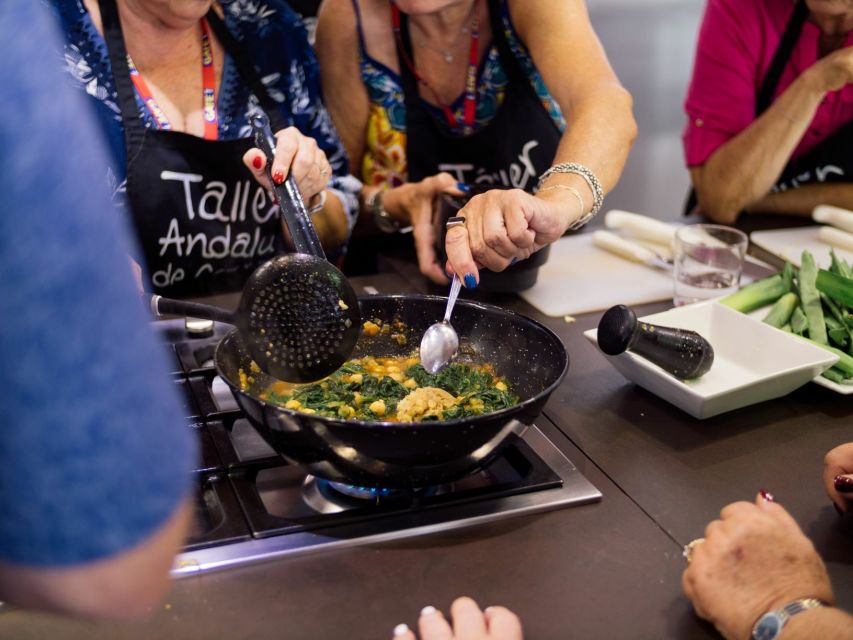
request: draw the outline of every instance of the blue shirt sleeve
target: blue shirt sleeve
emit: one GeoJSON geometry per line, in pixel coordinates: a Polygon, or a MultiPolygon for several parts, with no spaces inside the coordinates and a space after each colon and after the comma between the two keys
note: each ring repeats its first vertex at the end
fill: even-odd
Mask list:
{"type": "Polygon", "coordinates": [[[44,53],[58,45],[59,32],[48,10],[33,0],[4,0],[0,5],[0,39],[5,46],[0,62],[0,84],[5,94],[0,106],[0,312],[4,322],[0,337],[0,386],[4,398],[0,432],[0,560],[34,566],[65,566],[107,557],[141,542],[164,524],[188,491],[194,446],[190,429],[183,423],[176,394],[170,383],[164,349],[156,343],[133,283],[128,258],[128,231],[113,207],[103,178],[105,169],[103,142],[80,95],[64,82],[56,59],[44,53]]]}

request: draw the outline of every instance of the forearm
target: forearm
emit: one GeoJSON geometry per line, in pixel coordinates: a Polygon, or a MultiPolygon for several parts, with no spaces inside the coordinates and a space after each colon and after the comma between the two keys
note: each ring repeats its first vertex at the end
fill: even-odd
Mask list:
{"type": "Polygon", "coordinates": [[[747,213],[769,213],[800,216],[810,216],[813,209],[818,205],[827,204],[853,210],[853,183],[813,183],[794,189],[790,189],[783,192],[770,193],[747,207],[747,213]]]}
{"type": "Polygon", "coordinates": [[[806,72],[799,77],[757,120],[714,152],[703,166],[692,169],[691,173],[702,211],[713,218],[727,221],[734,220],[739,212],[765,196],[779,177],[814,116],[824,94],[816,75],[806,72]]]}
{"type": "Polygon", "coordinates": [[[169,570],[188,533],[193,514],[191,500],[185,500],[165,523],[142,543],[114,557],[66,568],[40,568],[0,563],[0,597],[15,605],[86,617],[125,620],[138,618],[149,612],[151,607],[164,597],[170,585],[169,570]]]}
{"type": "MultiPolygon", "coordinates": [[[[617,84],[608,84],[586,96],[574,106],[568,120],[567,129],[561,140],[553,164],[567,162],[578,163],[590,169],[600,181],[604,193],[609,192],[617,183],[624,167],[630,149],[636,137],[636,123],[632,114],[632,100],[627,91],[617,84]]],[[[543,185],[543,189],[550,186],[563,185],[574,188],[582,195],[584,210],[578,217],[592,208],[595,196],[581,175],[570,173],[558,173],[552,175],[543,185]]],[[[558,196],[566,200],[567,206],[578,207],[575,199],[568,190],[556,189],[547,192],[550,199],[558,196]]]]}
{"type": "Polygon", "coordinates": [[[790,619],[779,636],[779,640],[812,640],[816,638],[823,640],[853,640],[853,616],[839,609],[832,607],[821,607],[798,614],[790,619]]]}

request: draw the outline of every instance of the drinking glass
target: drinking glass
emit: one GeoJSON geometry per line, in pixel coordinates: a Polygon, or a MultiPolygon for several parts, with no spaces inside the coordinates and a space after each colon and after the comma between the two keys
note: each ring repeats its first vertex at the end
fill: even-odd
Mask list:
{"type": "Polygon", "coordinates": [[[746,234],[734,228],[711,224],[694,224],[682,227],[675,233],[674,252],[674,305],[679,306],[730,294],[738,288],[748,241],[746,234]]]}

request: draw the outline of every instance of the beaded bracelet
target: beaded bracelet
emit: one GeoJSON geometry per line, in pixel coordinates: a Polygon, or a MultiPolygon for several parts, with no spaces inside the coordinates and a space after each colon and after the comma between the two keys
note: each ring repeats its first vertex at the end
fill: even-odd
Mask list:
{"type": "Polygon", "coordinates": [[[603,204],[604,195],[600,182],[593,172],[583,165],[576,163],[559,163],[550,168],[540,176],[537,186],[537,191],[546,179],[556,173],[571,173],[579,175],[584,179],[593,195],[593,204],[591,210],[569,226],[569,230],[576,230],[583,226],[597,214],[603,204]]]}

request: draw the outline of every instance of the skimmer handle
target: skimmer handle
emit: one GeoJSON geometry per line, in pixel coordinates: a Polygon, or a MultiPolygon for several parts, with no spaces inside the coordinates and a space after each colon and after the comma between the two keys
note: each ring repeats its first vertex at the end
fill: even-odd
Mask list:
{"type": "Polygon", "coordinates": [[[250,118],[256,146],[262,150],[267,157],[266,172],[273,190],[279,202],[279,206],[297,252],[316,256],[325,259],[325,254],[308,213],[300,192],[291,171],[282,185],[276,185],[272,178],[271,172],[272,162],[275,155],[275,141],[266,115],[256,114],[250,118]]]}
{"type": "Polygon", "coordinates": [[[453,308],[455,304],[461,288],[461,281],[458,276],[454,273],[450,291],[448,297],[448,301],[443,321],[449,323],[453,308]]]}

